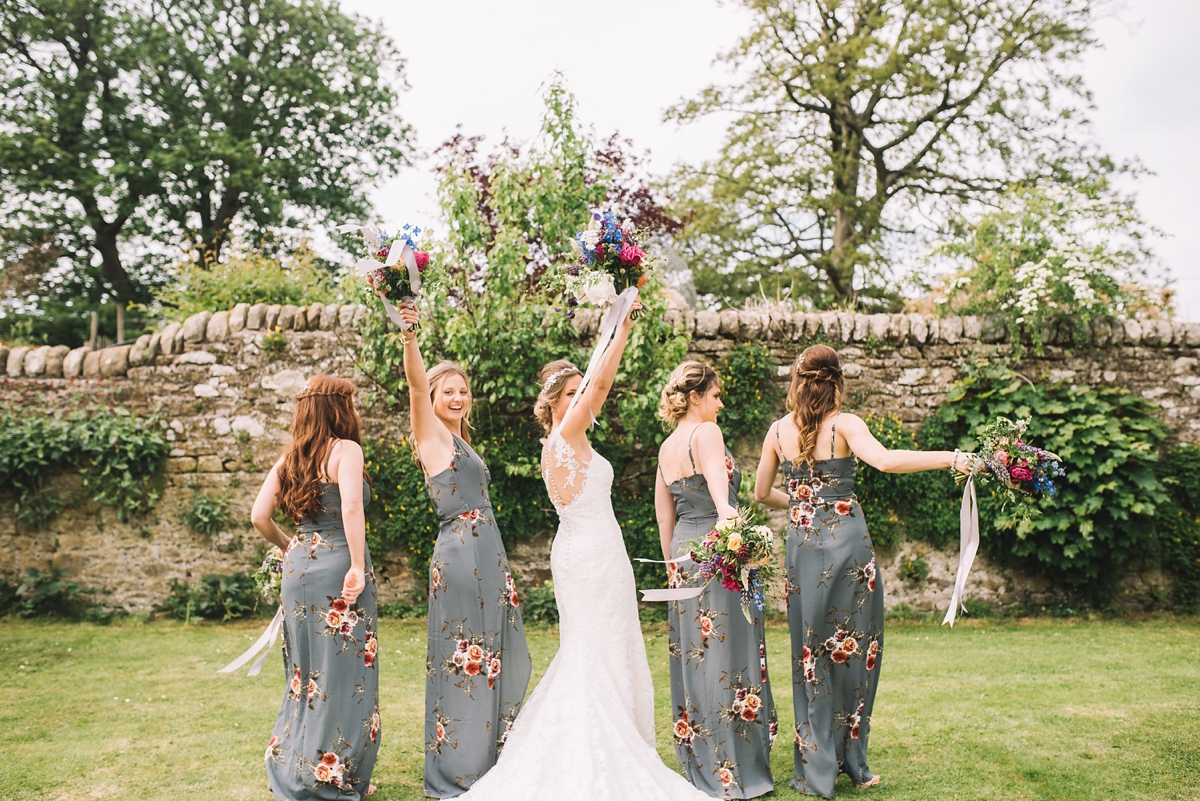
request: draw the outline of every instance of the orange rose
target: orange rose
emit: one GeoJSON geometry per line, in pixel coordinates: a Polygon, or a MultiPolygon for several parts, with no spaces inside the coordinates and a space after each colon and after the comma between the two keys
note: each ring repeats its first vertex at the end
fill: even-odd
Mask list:
{"type": "Polygon", "coordinates": [[[840,650],[835,650],[831,653],[831,657],[834,662],[838,664],[842,664],[846,662],[849,655],[845,651],[838,649],[840,650]]]}
{"type": "Polygon", "coordinates": [[[440,585],[440,572],[437,568],[433,568],[431,574],[431,582],[434,587],[440,585]]]}
{"type": "Polygon", "coordinates": [[[301,691],[302,685],[301,680],[299,676],[294,676],[291,681],[291,690],[293,695],[299,695],[301,691]]]}
{"type": "Polygon", "coordinates": [[[343,622],[342,615],[335,610],[331,609],[327,614],[325,619],[328,627],[333,628],[340,628],[343,622]]]}
{"type": "Polygon", "coordinates": [[[681,739],[685,739],[692,735],[692,730],[689,724],[683,720],[678,720],[674,726],[674,733],[677,738],[681,739]]]}
{"type": "Polygon", "coordinates": [[[871,671],[875,668],[877,661],[875,654],[869,654],[866,659],[866,667],[867,671],[871,671]]]}
{"type": "Polygon", "coordinates": [[[372,667],[375,660],[375,654],[371,653],[366,653],[364,656],[364,663],[365,667],[372,667]]]}
{"type": "Polygon", "coordinates": [[[734,777],[733,773],[727,768],[722,767],[718,771],[718,775],[723,785],[727,787],[733,783],[734,777]]]}
{"type": "Polygon", "coordinates": [[[321,760],[322,764],[326,765],[332,768],[336,766],[339,762],[339,757],[334,752],[327,752],[322,755],[321,760]]]}
{"type": "Polygon", "coordinates": [[[514,590],[511,594],[509,599],[511,606],[515,608],[519,608],[520,604],[518,593],[514,590]]]}
{"type": "Polygon", "coordinates": [[[742,720],[750,722],[755,722],[757,714],[755,710],[747,706],[743,708],[740,714],[742,720]]]}
{"type": "Polygon", "coordinates": [[[468,661],[466,664],[464,669],[467,674],[472,676],[480,674],[480,663],[476,661],[468,661]]]}
{"type": "Polygon", "coordinates": [[[436,733],[436,738],[439,743],[444,739],[445,735],[445,730],[443,725],[440,721],[436,723],[435,731],[436,733]]]}
{"type": "Polygon", "coordinates": [[[372,639],[367,642],[365,646],[366,652],[373,655],[377,653],[377,640],[372,639]]]}
{"type": "Polygon", "coordinates": [[[488,676],[498,676],[501,671],[501,661],[497,658],[493,658],[490,662],[488,668],[488,676]]]}
{"type": "Polygon", "coordinates": [[[850,735],[852,739],[859,739],[860,726],[856,723],[851,729],[850,735]]]}
{"type": "Polygon", "coordinates": [[[744,702],[747,708],[755,710],[759,709],[761,706],[761,701],[760,697],[754,694],[748,694],[744,702]]]}
{"type": "Polygon", "coordinates": [[[310,679],[308,685],[308,695],[311,696],[315,695],[319,689],[315,681],[315,680],[310,679]]]}
{"type": "Polygon", "coordinates": [[[702,616],[700,619],[700,629],[702,634],[706,636],[712,633],[713,627],[713,621],[708,616],[702,616]]]}
{"type": "Polygon", "coordinates": [[[467,650],[467,656],[468,660],[475,661],[477,662],[483,659],[484,653],[480,645],[470,645],[467,650]]]}
{"type": "Polygon", "coordinates": [[[796,497],[800,500],[807,500],[811,499],[813,492],[812,487],[802,484],[796,489],[796,497]]]}
{"type": "Polygon", "coordinates": [[[322,763],[317,765],[314,771],[315,778],[319,782],[328,782],[333,776],[333,772],[330,767],[322,763]]]}
{"type": "Polygon", "coordinates": [[[857,650],[857,643],[856,639],[852,637],[849,637],[843,641],[841,648],[849,654],[854,654],[857,650]]]}
{"type": "Polygon", "coordinates": [[[843,499],[838,501],[834,505],[834,510],[840,515],[847,515],[851,513],[852,509],[852,505],[851,501],[843,499]]]}

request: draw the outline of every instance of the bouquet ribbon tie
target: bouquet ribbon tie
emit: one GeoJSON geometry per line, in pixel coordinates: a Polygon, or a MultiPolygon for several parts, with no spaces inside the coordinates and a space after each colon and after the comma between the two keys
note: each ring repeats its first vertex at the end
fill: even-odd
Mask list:
{"type": "MultiPolygon", "coordinates": [[[[637,298],[638,292],[637,287],[629,287],[620,293],[606,311],[592,354],[580,383],[562,419],[566,420],[584,394],[610,345],[614,338],[617,328],[637,298]]],[[[559,429],[554,429],[549,438],[549,445],[562,437],[559,429]]]]}
{"type": "Polygon", "coordinates": [[[973,475],[968,477],[965,483],[960,516],[960,553],[955,584],[949,607],[943,620],[943,625],[948,624],[952,627],[960,607],[966,613],[963,597],[968,576],[979,546],[980,540],[977,499],[973,475]]]}
{"type": "MultiPolygon", "coordinates": [[[[697,587],[684,587],[661,589],[647,589],[639,590],[642,594],[642,600],[646,602],[659,602],[682,601],[693,599],[701,595],[712,579],[711,577],[697,587]]],[[[635,561],[652,564],[680,564],[694,561],[687,557],[671,560],[655,560],[640,558],[636,558],[635,561]]]]}
{"type": "Polygon", "coordinates": [[[284,611],[281,605],[267,628],[254,644],[228,665],[216,672],[220,674],[232,673],[238,670],[257,654],[258,658],[252,665],[248,675],[255,676],[260,672],[266,659],[272,648],[282,626],[284,611]]]}
{"type": "MultiPolygon", "coordinates": [[[[421,282],[420,273],[413,250],[406,241],[401,248],[390,248],[387,260],[381,266],[388,268],[395,266],[402,258],[407,268],[410,286],[415,293],[419,293],[421,282]]],[[[382,302],[389,320],[403,330],[408,330],[412,327],[403,321],[397,310],[382,293],[376,292],[382,302]]],[[[340,233],[350,233],[358,230],[366,238],[372,238],[378,233],[377,229],[356,222],[343,224],[335,228],[340,233]]],[[[380,262],[376,259],[362,258],[354,266],[354,271],[358,274],[364,276],[380,268],[380,262]]]]}

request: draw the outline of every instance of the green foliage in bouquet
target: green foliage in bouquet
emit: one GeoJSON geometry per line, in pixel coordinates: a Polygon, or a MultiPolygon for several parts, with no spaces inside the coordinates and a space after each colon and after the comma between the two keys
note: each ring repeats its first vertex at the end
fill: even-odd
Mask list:
{"type": "Polygon", "coordinates": [[[1157,473],[1167,490],[1170,502],[1160,509],[1156,517],[1156,531],[1161,548],[1162,567],[1174,575],[1174,604],[1182,609],[1195,611],[1200,608],[1200,446],[1192,443],[1177,446],[1168,450],[1157,464],[1157,473]]]}
{"type": "MultiPolygon", "coordinates": [[[[526,147],[503,147],[485,158],[478,153],[479,140],[456,137],[439,148],[439,199],[449,222],[443,240],[431,244],[431,259],[445,266],[449,283],[422,297],[421,347],[428,367],[443,358],[461,364],[470,375],[473,394],[471,442],[491,468],[490,494],[498,526],[507,541],[553,530],[557,522],[540,477],[541,430],[531,414],[541,366],[564,356],[583,365],[590,350],[565,314],[553,310],[554,303],[537,281],[552,264],[568,262],[575,233],[585,227],[593,209],[603,204],[633,219],[640,228],[660,232],[667,226],[658,207],[629,189],[628,158],[612,140],[596,146],[575,119],[574,99],[557,80],[545,92],[546,111],[538,137],[526,147]]],[[[685,357],[687,340],[665,321],[666,303],[659,286],[650,285],[642,292],[647,314],[636,323],[609,405],[592,438],[614,464],[622,489],[617,512],[621,519],[653,520],[652,501],[647,498],[653,471],[636,467],[637,459],[655,451],[664,433],[655,416],[659,390],[673,366],[685,357]]],[[[397,404],[396,414],[404,414],[407,404],[400,337],[375,306],[362,324],[364,345],[358,350],[359,368],[379,385],[381,401],[397,404]]],[[[374,519],[372,536],[380,543],[407,543],[412,569],[422,573],[437,535],[436,523],[413,521],[412,534],[374,519]]],[[[414,464],[412,474],[396,482],[411,505],[428,508],[419,471],[414,464]]]]}
{"type": "MultiPolygon", "coordinates": [[[[925,447],[975,449],[978,428],[998,415],[1030,419],[1028,441],[1059,454],[1068,468],[1057,496],[1038,499],[1025,519],[1021,511],[1003,508],[1001,495],[980,491],[980,511],[983,545],[993,557],[1020,560],[1025,566],[1038,569],[1059,585],[1097,603],[1104,603],[1129,567],[1158,559],[1153,525],[1170,499],[1155,471],[1158,448],[1168,434],[1149,401],[1113,386],[1090,387],[1044,382],[1031,383],[1002,365],[970,366],[967,377],[957,383],[935,417],[944,427],[922,432],[925,447]]],[[[949,483],[940,495],[950,500],[960,492],[949,483]]]]}
{"type": "Polygon", "coordinates": [[[38,529],[64,507],[67,501],[48,480],[63,470],[77,469],[94,501],[114,508],[122,522],[155,506],[160,493],[158,475],[170,450],[157,417],[139,418],[122,408],[96,405],[81,397],[74,410],[64,414],[15,405],[0,406],[0,485],[14,492],[14,513],[23,525],[38,529]]]}

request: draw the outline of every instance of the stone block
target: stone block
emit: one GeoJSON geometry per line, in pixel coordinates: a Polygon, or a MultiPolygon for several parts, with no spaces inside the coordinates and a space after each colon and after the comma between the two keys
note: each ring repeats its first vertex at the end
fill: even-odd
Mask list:
{"type": "Polygon", "coordinates": [[[924,344],[927,339],[929,331],[929,318],[919,314],[909,314],[909,335],[913,341],[919,344],[924,344]]]}
{"type": "Polygon", "coordinates": [[[820,313],[805,313],[805,326],[804,331],[806,338],[815,338],[819,336],[821,330],[822,320],[820,313]]]}
{"type": "Polygon", "coordinates": [[[887,341],[891,318],[889,314],[873,314],[868,316],[868,336],[878,341],[883,342],[887,341]]]}
{"type": "Polygon", "coordinates": [[[299,370],[289,369],[278,372],[271,376],[264,377],[261,381],[261,386],[265,389],[272,390],[281,396],[287,398],[294,398],[307,383],[307,376],[299,370]]]}
{"type": "Polygon", "coordinates": [[[1126,340],[1124,321],[1113,320],[1112,325],[1111,339],[1110,341],[1112,345],[1117,346],[1124,344],[1126,340]]]}
{"type": "Polygon", "coordinates": [[[314,331],[320,329],[320,323],[324,309],[324,303],[314,302],[308,306],[305,312],[305,317],[307,325],[306,330],[314,331]]]}
{"type": "Polygon", "coordinates": [[[685,334],[690,338],[693,334],[695,329],[696,311],[689,309],[680,309],[681,319],[681,327],[680,331],[685,334]]]}
{"type": "Polygon", "coordinates": [[[147,362],[146,356],[152,336],[148,334],[142,334],[135,342],[131,348],[129,356],[129,365],[133,367],[141,366],[147,362]]]}
{"type": "Polygon", "coordinates": [[[359,325],[363,323],[365,319],[369,314],[369,309],[364,304],[357,304],[355,307],[355,313],[352,321],[352,325],[359,325]]]}
{"type": "Polygon", "coordinates": [[[191,344],[197,344],[205,341],[207,326],[213,315],[208,311],[201,311],[187,318],[184,322],[182,328],[185,342],[191,344]]]}
{"type": "Polygon", "coordinates": [[[955,315],[950,315],[940,319],[939,334],[941,340],[948,344],[957,344],[962,338],[963,324],[962,317],[955,315]]]}
{"type": "Polygon", "coordinates": [[[237,416],[231,422],[231,428],[235,433],[244,431],[248,433],[250,437],[255,438],[262,436],[265,432],[265,428],[262,423],[249,416],[237,416]]]}
{"type": "Polygon", "coordinates": [[[940,337],[941,319],[936,317],[932,317],[927,320],[928,329],[927,342],[930,344],[934,344],[938,342],[940,337]]]}
{"type": "Polygon", "coordinates": [[[196,472],[198,460],[194,457],[187,456],[168,458],[165,467],[167,473],[192,473],[196,472]]]}
{"type": "Polygon", "coordinates": [[[184,333],[182,327],[175,334],[172,349],[173,353],[179,354],[184,352],[186,348],[186,342],[184,333]]]}
{"type": "Polygon", "coordinates": [[[283,307],[279,305],[269,305],[266,309],[263,328],[268,331],[274,331],[279,324],[279,317],[283,307]]]}
{"type": "Polygon", "coordinates": [[[1140,320],[1141,330],[1141,342],[1142,346],[1151,347],[1162,345],[1161,334],[1154,320],[1140,320]]]}
{"type": "Polygon", "coordinates": [[[888,333],[888,339],[897,344],[902,344],[907,338],[909,334],[910,324],[908,315],[900,313],[892,314],[889,320],[888,333]]]}
{"type": "Polygon", "coordinates": [[[10,351],[9,347],[4,345],[0,344],[0,365],[6,368],[8,355],[10,351]]]}
{"type": "Polygon", "coordinates": [[[82,373],[84,359],[89,350],[86,346],[78,348],[72,349],[63,360],[63,378],[74,378],[79,377],[82,373]]]}
{"type": "Polygon", "coordinates": [[[1172,323],[1168,320],[1161,320],[1148,320],[1143,323],[1144,332],[1148,325],[1156,331],[1157,337],[1157,344],[1160,346],[1171,346],[1174,333],[1172,323]]]}
{"type": "Polygon", "coordinates": [[[117,378],[126,376],[128,368],[128,359],[131,346],[127,345],[108,347],[100,351],[100,374],[106,378],[117,378]]]}
{"type": "Polygon", "coordinates": [[[1007,334],[1006,322],[1005,318],[998,314],[987,314],[982,319],[982,333],[981,338],[983,342],[990,343],[997,343],[1005,341],[1007,334]]]}
{"type": "Polygon", "coordinates": [[[840,340],[840,322],[837,312],[824,312],[819,315],[821,320],[821,328],[820,333],[828,342],[835,342],[840,340]]]}
{"type": "Polygon", "coordinates": [[[1140,322],[1136,320],[1126,320],[1124,323],[1125,342],[1131,345],[1137,345],[1141,343],[1142,339],[1142,327],[1140,322]]]}
{"type": "Polygon", "coordinates": [[[220,391],[217,387],[207,383],[198,384],[193,387],[193,394],[198,398],[214,398],[220,396],[220,391]]]}
{"type": "Polygon", "coordinates": [[[288,304],[281,307],[275,325],[285,331],[294,330],[293,326],[296,320],[297,315],[300,309],[293,304],[288,304]]]}
{"type": "Polygon", "coordinates": [[[737,310],[730,309],[726,309],[719,312],[720,321],[719,334],[727,336],[736,336],[739,329],[739,315],[737,310]]]}
{"type": "Polygon", "coordinates": [[[338,314],[338,325],[343,328],[350,328],[354,322],[356,307],[351,304],[347,304],[340,307],[338,314]]]}
{"type": "Polygon", "coordinates": [[[186,352],[175,359],[175,364],[208,365],[214,364],[218,361],[216,355],[210,352],[201,350],[186,352]]]}
{"type": "Polygon", "coordinates": [[[247,325],[247,318],[250,307],[248,303],[240,303],[235,305],[229,313],[229,333],[238,333],[245,329],[247,325]]]}
{"type": "Polygon", "coordinates": [[[980,317],[972,315],[962,317],[963,330],[962,335],[963,339],[969,342],[979,342],[982,338],[982,321],[980,317]]]}
{"type": "Polygon", "coordinates": [[[27,352],[24,361],[24,372],[27,377],[40,377],[45,374],[46,366],[46,362],[50,346],[41,346],[32,349],[27,352]]]}
{"type": "Polygon", "coordinates": [[[266,304],[254,304],[248,309],[246,317],[246,328],[249,330],[262,330],[266,325],[267,312],[268,308],[266,304]]]}
{"type": "Polygon", "coordinates": [[[211,364],[209,370],[209,375],[216,377],[226,377],[236,375],[237,369],[233,366],[218,364],[211,364]]]}
{"type": "Polygon", "coordinates": [[[802,341],[806,338],[807,316],[804,312],[795,312],[791,314],[790,329],[791,333],[790,340],[793,342],[802,341]]]}
{"type": "Polygon", "coordinates": [[[157,357],[162,351],[162,343],[161,345],[162,331],[152,334],[146,351],[143,355],[144,363],[148,365],[153,366],[157,357]]]}
{"type": "Polygon", "coordinates": [[[853,316],[853,333],[852,337],[854,341],[861,342],[865,342],[869,334],[869,316],[863,313],[855,313],[853,316]]]}
{"type": "Polygon", "coordinates": [[[82,376],[86,379],[94,379],[100,377],[101,354],[102,350],[90,350],[84,356],[82,370],[82,376]]]}
{"type": "Polygon", "coordinates": [[[339,306],[336,304],[328,304],[323,307],[319,319],[319,325],[321,330],[332,330],[337,326],[339,314],[339,306]]]}
{"type": "Polygon", "coordinates": [[[849,312],[838,312],[837,315],[841,342],[846,343],[852,341],[854,330],[854,314],[849,312]]]}
{"type": "Polygon", "coordinates": [[[757,310],[742,310],[737,313],[736,334],[738,338],[744,341],[756,340],[760,338],[764,328],[763,313],[757,310]]]}
{"type": "Polygon", "coordinates": [[[45,373],[46,378],[58,378],[63,377],[63,364],[66,357],[70,353],[70,348],[64,345],[52,346],[48,352],[45,373]]]}
{"type": "Polygon", "coordinates": [[[1185,344],[1190,347],[1200,347],[1200,323],[1185,323],[1185,344]]]}
{"type": "Polygon", "coordinates": [[[160,345],[161,350],[164,355],[171,355],[175,352],[174,348],[177,334],[181,331],[182,326],[178,323],[173,322],[168,324],[161,330],[160,345]]]}
{"type": "Polygon", "coordinates": [[[721,321],[720,316],[716,311],[704,310],[696,312],[695,327],[695,338],[712,338],[717,336],[720,328],[721,321]]]}
{"type": "Polygon", "coordinates": [[[224,472],[222,460],[219,456],[211,455],[197,457],[197,472],[206,473],[219,473],[224,472]]]}
{"type": "Polygon", "coordinates": [[[1090,320],[1089,327],[1089,333],[1092,344],[1098,348],[1104,348],[1109,344],[1112,334],[1112,326],[1108,319],[1101,318],[1090,320]]]}
{"type": "Polygon", "coordinates": [[[1186,324],[1179,321],[1170,321],[1171,331],[1172,331],[1171,344],[1177,347],[1182,346],[1186,344],[1186,324]]]}
{"type": "Polygon", "coordinates": [[[223,342],[227,340],[230,332],[229,327],[229,312],[223,310],[213,313],[206,326],[205,337],[208,342],[223,342]]]}
{"type": "Polygon", "coordinates": [[[33,349],[27,346],[13,347],[9,352],[6,362],[6,374],[11,378],[20,378],[24,373],[24,363],[26,355],[33,349]]]}
{"type": "Polygon", "coordinates": [[[785,342],[791,340],[794,329],[792,315],[782,309],[772,309],[766,315],[766,323],[767,327],[766,338],[775,342],[785,342]]]}

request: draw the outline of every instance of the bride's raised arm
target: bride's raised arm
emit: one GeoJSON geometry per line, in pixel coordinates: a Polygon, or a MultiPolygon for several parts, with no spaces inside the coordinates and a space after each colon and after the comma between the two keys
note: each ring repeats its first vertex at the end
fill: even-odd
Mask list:
{"type": "Polygon", "coordinates": [[[564,419],[560,429],[563,438],[569,442],[583,436],[601,410],[612,388],[621,359],[633,326],[633,312],[642,308],[640,301],[634,301],[618,329],[612,343],[606,352],[591,383],[585,389],[583,395],[564,419]]]}

